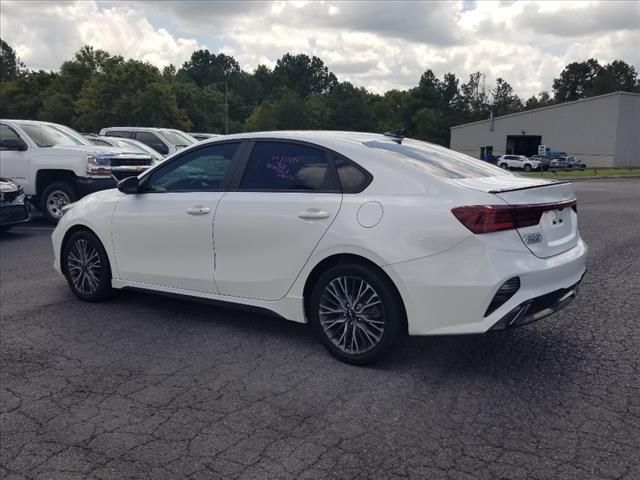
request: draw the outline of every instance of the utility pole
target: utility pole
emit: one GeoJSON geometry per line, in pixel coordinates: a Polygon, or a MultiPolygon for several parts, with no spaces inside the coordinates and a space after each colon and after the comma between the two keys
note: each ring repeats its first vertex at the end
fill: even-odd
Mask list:
{"type": "Polygon", "coordinates": [[[229,111],[228,98],[228,82],[229,81],[225,80],[225,130],[225,134],[228,134],[229,132],[228,111],[229,111]]]}

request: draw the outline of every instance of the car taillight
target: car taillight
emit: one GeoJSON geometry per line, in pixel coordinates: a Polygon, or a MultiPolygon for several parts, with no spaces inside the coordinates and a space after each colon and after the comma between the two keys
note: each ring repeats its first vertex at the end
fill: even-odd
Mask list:
{"type": "Polygon", "coordinates": [[[480,205],[456,207],[451,210],[454,216],[467,228],[472,232],[476,234],[488,233],[527,227],[537,225],[545,211],[561,209],[571,207],[577,212],[576,199],[564,202],[527,205],[480,205]]]}

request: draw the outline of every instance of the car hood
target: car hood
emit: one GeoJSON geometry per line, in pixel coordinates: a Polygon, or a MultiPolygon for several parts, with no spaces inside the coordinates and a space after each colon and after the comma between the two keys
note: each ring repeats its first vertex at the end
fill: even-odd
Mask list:
{"type": "Polygon", "coordinates": [[[4,193],[17,192],[20,188],[17,184],[10,180],[2,177],[0,177],[0,193],[4,193]]]}
{"type": "Polygon", "coordinates": [[[133,153],[128,150],[130,149],[123,149],[116,147],[110,147],[91,145],[57,145],[49,148],[52,150],[57,151],[75,151],[88,154],[101,155],[118,155],[123,154],[130,155],[147,157],[151,155],[140,153],[133,153]]]}

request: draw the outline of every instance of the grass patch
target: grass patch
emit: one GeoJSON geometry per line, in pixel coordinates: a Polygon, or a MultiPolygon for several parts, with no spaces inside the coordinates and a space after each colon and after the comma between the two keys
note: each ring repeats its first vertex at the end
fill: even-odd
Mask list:
{"type": "Polygon", "coordinates": [[[522,173],[523,175],[528,176],[548,178],[566,178],[587,177],[591,177],[619,175],[640,175],[640,167],[624,168],[613,169],[602,168],[592,169],[588,168],[584,170],[560,171],[557,172],[547,171],[542,174],[539,172],[522,173]]]}

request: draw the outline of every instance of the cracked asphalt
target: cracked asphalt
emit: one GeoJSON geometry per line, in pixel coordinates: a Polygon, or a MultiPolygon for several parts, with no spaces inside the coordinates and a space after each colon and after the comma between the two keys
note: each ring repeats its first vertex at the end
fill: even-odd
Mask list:
{"type": "Polygon", "coordinates": [[[0,237],[0,479],[35,479],[384,479],[640,479],[640,180],[577,182],[580,230],[591,248],[588,272],[576,301],[557,315],[521,329],[478,336],[456,336],[406,339],[392,358],[366,369],[342,364],[325,353],[306,326],[239,311],[138,293],[124,293],[104,304],[87,304],[74,299],[63,279],[53,272],[49,229],[40,220],[0,237]]]}

